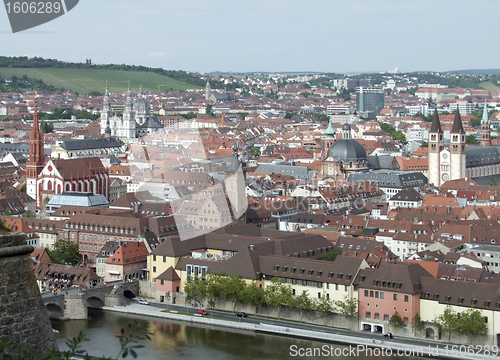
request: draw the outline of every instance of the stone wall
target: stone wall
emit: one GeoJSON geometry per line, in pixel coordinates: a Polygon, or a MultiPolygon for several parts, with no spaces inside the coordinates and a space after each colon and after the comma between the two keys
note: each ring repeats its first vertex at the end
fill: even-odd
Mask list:
{"type": "Polygon", "coordinates": [[[34,275],[29,254],[33,251],[33,247],[25,244],[25,234],[11,233],[0,230],[0,341],[25,346],[30,350],[39,354],[44,354],[57,347],[47,312],[38,289],[34,275]]]}

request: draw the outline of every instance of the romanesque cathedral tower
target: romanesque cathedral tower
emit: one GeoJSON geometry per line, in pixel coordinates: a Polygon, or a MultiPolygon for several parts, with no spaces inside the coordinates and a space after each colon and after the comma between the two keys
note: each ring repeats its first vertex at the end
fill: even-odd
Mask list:
{"type": "Polygon", "coordinates": [[[462,122],[458,109],[456,112],[453,127],[450,134],[450,145],[449,149],[444,147],[444,135],[439,120],[437,110],[435,110],[431,127],[429,134],[428,166],[429,182],[436,186],[440,186],[445,182],[449,180],[462,179],[466,174],[466,139],[465,132],[463,128],[462,122]]]}

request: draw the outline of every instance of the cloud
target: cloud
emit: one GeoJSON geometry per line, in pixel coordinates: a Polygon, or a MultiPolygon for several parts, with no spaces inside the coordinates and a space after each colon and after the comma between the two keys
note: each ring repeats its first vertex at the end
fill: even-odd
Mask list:
{"type": "Polygon", "coordinates": [[[151,52],[144,56],[146,58],[156,58],[169,57],[173,56],[171,54],[163,52],[151,52]]]}
{"type": "Polygon", "coordinates": [[[171,17],[180,18],[187,18],[197,16],[205,16],[210,14],[203,12],[199,11],[197,12],[177,12],[170,14],[171,17]]]}

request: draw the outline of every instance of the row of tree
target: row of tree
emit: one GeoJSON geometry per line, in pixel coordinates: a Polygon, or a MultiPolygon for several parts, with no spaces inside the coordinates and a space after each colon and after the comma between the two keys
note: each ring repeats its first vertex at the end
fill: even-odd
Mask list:
{"type": "Polygon", "coordinates": [[[406,137],[402,131],[395,128],[387,123],[379,122],[382,131],[384,132],[393,139],[397,141],[402,141],[400,142],[406,143],[406,137]]]}
{"type": "MultiPolygon", "coordinates": [[[[189,277],[184,289],[187,302],[199,303],[207,299],[208,308],[213,309],[215,305],[215,300],[220,298],[232,303],[233,311],[237,302],[257,307],[265,305],[278,308],[278,318],[280,318],[280,309],[285,306],[296,309],[300,314],[301,323],[304,312],[315,311],[323,318],[326,325],[326,317],[335,313],[339,314],[347,318],[358,318],[358,299],[350,299],[346,296],[344,300],[331,300],[327,295],[313,300],[305,289],[300,295],[294,296],[292,287],[279,278],[273,278],[270,284],[264,289],[260,287],[254,282],[247,284],[242,278],[232,275],[223,276],[219,273],[209,275],[206,279],[189,277]]],[[[434,319],[434,325],[441,331],[448,331],[449,342],[453,331],[472,337],[487,333],[487,326],[484,318],[479,310],[471,308],[459,313],[454,311],[449,305],[443,313],[434,319]]],[[[404,321],[396,310],[389,320],[389,324],[395,328],[399,328],[405,325],[404,321]]],[[[425,326],[418,312],[411,320],[411,324],[415,330],[422,330],[425,326]]]]}
{"type": "MultiPolygon", "coordinates": [[[[86,110],[75,111],[71,108],[54,108],[53,113],[48,113],[40,111],[39,114],[39,119],[43,121],[43,120],[64,119],[71,119],[73,115],[78,119],[87,119],[96,120],[101,115],[97,114],[93,114],[86,110]]],[[[22,117],[26,120],[33,120],[33,114],[28,114],[22,117]]]]}
{"type": "Polygon", "coordinates": [[[286,306],[297,309],[300,313],[301,319],[304,312],[309,311],[316,311],[326,320],[327,316],[333,313],[338,313],[346,317],[357,317],[358,313],[358,301],[355,299],[349,299],[334,301],[325,295],[318,299],[314,299],[310,298],[306,290],[294,297],[292,286],[285,284],[284,279],[273,278],[270,284],[264,289],[260,287],[254,282],[247,284],[242,278],[232,275],[224,276],[219,273],[209,275],[207,279],[203,279],[190,277],[186,283],[184,289],[186,296],[186,301],[199,303],[206,299],[209,308],[214,308],[216,299],[220,298],[233,304],[233,312],[237,302],[248,304],[257,308],[262,305],[266,305],[278,308],[278,318],[280,318],[280,308],[286,306]]]}
{"type": "Polygon", "coordinates": [[[455,311],[449,304],[445,309],[445,311],[434,320],[434,324],[439,330],[448,332],[448,342],[450,342],[452,332],[455,331],[465,336],[470,336],[472,339],[474,336],[486,334],[487,330],[487,323],[480,310],[471,308],[459,313],[455,311]]]}

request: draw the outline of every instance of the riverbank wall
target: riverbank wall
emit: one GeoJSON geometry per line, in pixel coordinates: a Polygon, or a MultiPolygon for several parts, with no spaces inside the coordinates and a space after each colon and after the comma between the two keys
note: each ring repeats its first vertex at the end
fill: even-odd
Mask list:
{"type": "MultiPolygon", "coordinates": [[[[163,309],[151,307],[147,308],[134,304],[125,307],[104,307],[103,310],[136,315],[194,323],[209,326],[218,326],[228,328],[273,334],[289,337],[295,337],[342,344],[349,346],[346,351],[352,351],[352,355],[362,351],[367,351],[374,356],[382,355],[387,356],[404,356],[427,357],[449,359],[480,360],[487,360],[498,359],[498,356],[480,354],[478,349],[465,346],[454,346],[442,347],[447,344],[412,340],[411,344],[399,341],[375,339],[347,334],[348,331],[338,330],[344,334],[336,333],[329,333],[295,328],[293,321],[285,326],[262,323],[258,324],[243,322],[215,319],[208,317],[181,314],[174,312],[162,312],[163,309]]],[[[328,351],[328,343],[325,348],[321,347],[324,352],[328,351]]],[[[335,354],[330,355],[341,355],[346,356],[346,354],[335,354]]],[[[291,348],[291,354],[295,351],[291,348]]]]}

